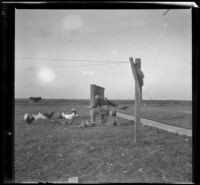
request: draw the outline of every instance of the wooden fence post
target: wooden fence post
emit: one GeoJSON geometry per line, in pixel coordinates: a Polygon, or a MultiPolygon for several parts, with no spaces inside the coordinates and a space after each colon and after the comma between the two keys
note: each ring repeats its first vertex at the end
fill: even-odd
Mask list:
{"type": "Polygon", "coordinates": [[[140,99],[140,87],[137,74],[136,67],[132,57],[129,58],[130,62],[132,71],[134,79],[135,79],[135,115],[136,119],[135,124],[135,128],[134,141],[137,142],[137,128],[140,123],[141,123],[141,113],[140,106],[141,108],[140,104],[141,100],[140,99]]]}

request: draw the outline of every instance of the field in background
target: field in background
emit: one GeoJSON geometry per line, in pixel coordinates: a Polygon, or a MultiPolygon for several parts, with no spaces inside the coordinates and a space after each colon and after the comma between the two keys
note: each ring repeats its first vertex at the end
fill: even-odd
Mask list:
{"type": "MultiPolygon", "coordinates": [[[[180,127],[190,129],[192,129],[192,104],[191,102],[177,101],[161,101],[149,102],[147,101],[145,106],[141,106],[141,116],[142,118],[160,122],[163,123],[180,127]]],[[[120,110],[120,112],[127,114],[134,115],[135,111],[135,108],[134,103],[125,103],[130,107],[126,110],[120,110]]]]}
{"type": "MultiPolygon", "coordinates": [[[[146,105],[141,107],[141,116],[142,118],[160,122],[184,128],[191,129],[192,129],[192,102],[190,101],[185,101],[165,100],[145,100],[146,105]]],[[[78,106],[89,106],[89,100],[73,100],[55,99],[51,100],[45,99],[38,103],[34,103],[30,104],[27,99],[17,99],[16,101],[15,99],[16,105],[30,106],[32,107],[36,106],[36,114],[40,109],[38,106],[41,106],[41,112],[42,110],[43,112],[42,106],[47,106],[49,105],[48,109],[46,111],[57,111],[59,110],[54,110],[54,105],[58,105],[63,108],[63,111],[70,111],[68,105],[73,106],[76,108],[78,106]]],[[[134,115],[135,111],[134,110],[134,101],[124,100],[112,100],[120,106],[118,107],[122,106],[127,105],[129,108],[125,110],[118,109],[120,113],[121,112],[127,114],[134,115]]],[[[34,108],[30,110],[34,112],[34,108]]]]}
{"type": "MultiPolygon", "coordinates": [[[[141,128],[142,136],[137,144],[133,143],[134,131],[133,123],[123,119],[119,119],[121,126],[113,127],[111,118],[104,127],[98,122],[97,127],[85,128],[77,128],[82,120],[89,120],[89,100],[43,100],[42,102],[29,104],[28,100],[15,100],[15,172],[16,182],[32,181],[37,182],[67,182],[68,177],[78,176],[80,182],[86,183],[99,182],[183,182],[192,181],[192,143],[191,138],[170,133],[153,128],[144,126],[141,128]],[[59,111],[70,112],[72,107],[76,108],[80,117],[71,125],[64,125],[46,120],[35,123],[29,125],[23,121],[23,116],[25,112],[33,113],[44,112],[59,111]]],[[[187,128],[192,128],[191,113],[191,102],[160,102],[147,102],[146,106],[142,108],[143,118],[150,119],[176,125],[187,128]]],[[[129,109],[121,111],[128,114],[134,112],[133,102],[125,101],[116,101],[122,105],[130,105],[129,109]]]]}

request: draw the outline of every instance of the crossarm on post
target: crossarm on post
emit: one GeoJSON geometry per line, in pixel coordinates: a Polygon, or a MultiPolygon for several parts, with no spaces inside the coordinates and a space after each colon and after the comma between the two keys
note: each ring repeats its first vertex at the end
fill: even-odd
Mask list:
{"type": "Polygon", "coordinates": [[[136,70],[136,66],[135,65],[132,57],[129,58],[130,62],[132,71],[134,79],[135,79],[136,86],[137,92],[138,93],[140,94],[140,86],[137,74],[136,70]]]}

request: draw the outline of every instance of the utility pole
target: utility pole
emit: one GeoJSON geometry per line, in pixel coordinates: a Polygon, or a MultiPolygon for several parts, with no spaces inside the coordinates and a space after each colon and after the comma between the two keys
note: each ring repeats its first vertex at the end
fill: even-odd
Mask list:
{"type": "Polygon", "coordinates": [[[135,79],[135,118],[136,116],[135,125],[135,129],[134,140],[136,144],[137,140],[137,128],[140,123],[141,125],[141,101],[140,92],[141,94],[140,89],[140,85],[138,79],[136,64],[140,63],[141,65],[141,59],[137,58],[136,60],[135,58],[135,64],[132,57],[129,58],[130,62],[132,71],[134,79],[135,79]]]}

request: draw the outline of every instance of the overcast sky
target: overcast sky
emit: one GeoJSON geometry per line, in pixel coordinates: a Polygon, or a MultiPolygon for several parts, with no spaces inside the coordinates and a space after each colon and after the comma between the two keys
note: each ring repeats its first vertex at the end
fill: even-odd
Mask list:
{"type": "Polygon", "coordinates": [[[144,99],[161,99],[192,100],[192,66],[191,21],[191,9],[177,10],[173,9],[169,11],[164,15],[165,9],[159,10],[22,10],[16,9],[15,34],[15,98],[27,98],[31,96],[41,96],[44,98],[89,99],[90,95],[90,84],[96,84],[104,87],[106,96],[111,99],[134,99],[134,81],[128,57],[141,58],[142,65],[142,69],[145,75],[143,93],[144,99]]]}

